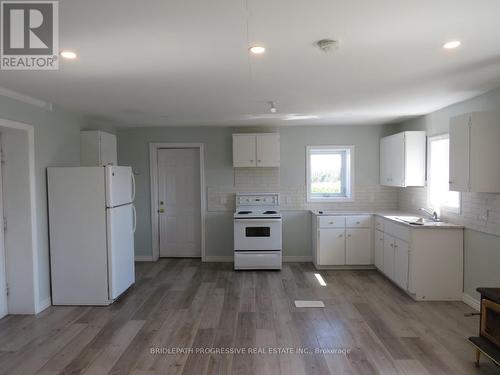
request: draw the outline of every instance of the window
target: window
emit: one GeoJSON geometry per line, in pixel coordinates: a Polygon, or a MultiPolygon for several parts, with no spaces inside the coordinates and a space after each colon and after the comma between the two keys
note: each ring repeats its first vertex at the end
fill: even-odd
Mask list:
{"type": "Polygon", "coordinates": [[[439,213],[443,209],[447,211],[460,213],[460,193],[449,190],[449,134],[429,138],[428,149],[428,205],[434,210],[439,213]]]}
{"type": "Polygon", "coordinates": [[[354,146],[307,146],[307,200],[311,202],[316,201],[344,201],[353,199],[353,173],[352,169],[354,153],[354,146]]]}

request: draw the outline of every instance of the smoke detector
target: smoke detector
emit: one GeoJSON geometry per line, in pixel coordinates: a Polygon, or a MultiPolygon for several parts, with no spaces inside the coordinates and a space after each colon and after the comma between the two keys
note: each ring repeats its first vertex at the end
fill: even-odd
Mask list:
{"type": "Polygon", "coordinates": [[[320,50],[326,53],[329,53],[333,51],[338,49],[341,43],[337,40],[329,39],[321,39],[314,43],[320,50]]]}

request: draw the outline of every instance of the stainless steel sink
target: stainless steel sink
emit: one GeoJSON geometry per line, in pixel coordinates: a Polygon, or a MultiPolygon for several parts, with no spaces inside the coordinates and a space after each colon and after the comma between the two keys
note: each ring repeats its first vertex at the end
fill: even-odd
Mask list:
{"type": "Polygon", "coordinates": [[[389,216],[389,218],[404,222],[413,225],[438,225],[443,222],[439,221],[436,221],[432,219],[425,218],[417,216],[389,216]]]}

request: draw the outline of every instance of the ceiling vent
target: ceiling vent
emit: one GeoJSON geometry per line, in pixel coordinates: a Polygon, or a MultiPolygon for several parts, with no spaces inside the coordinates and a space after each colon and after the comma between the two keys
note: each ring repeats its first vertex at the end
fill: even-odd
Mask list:
{"type": "Polygon", "coordinates": [[[326,39],[321,39],[314,43],[320,50],[326,53],[330,53],[339,48],[340,43],[338,40],[326,39]]]}

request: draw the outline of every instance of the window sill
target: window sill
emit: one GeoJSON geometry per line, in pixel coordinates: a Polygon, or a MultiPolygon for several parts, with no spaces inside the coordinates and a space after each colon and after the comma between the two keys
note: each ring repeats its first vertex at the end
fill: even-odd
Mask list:
{"type": "Polygon", "coordinates": [[[321,198],[311,198],[307,197],[307,203],[337,203],[344,202],[346,203],[351,202],[355,202],[354,197],[341,197],[321,198]]]}

